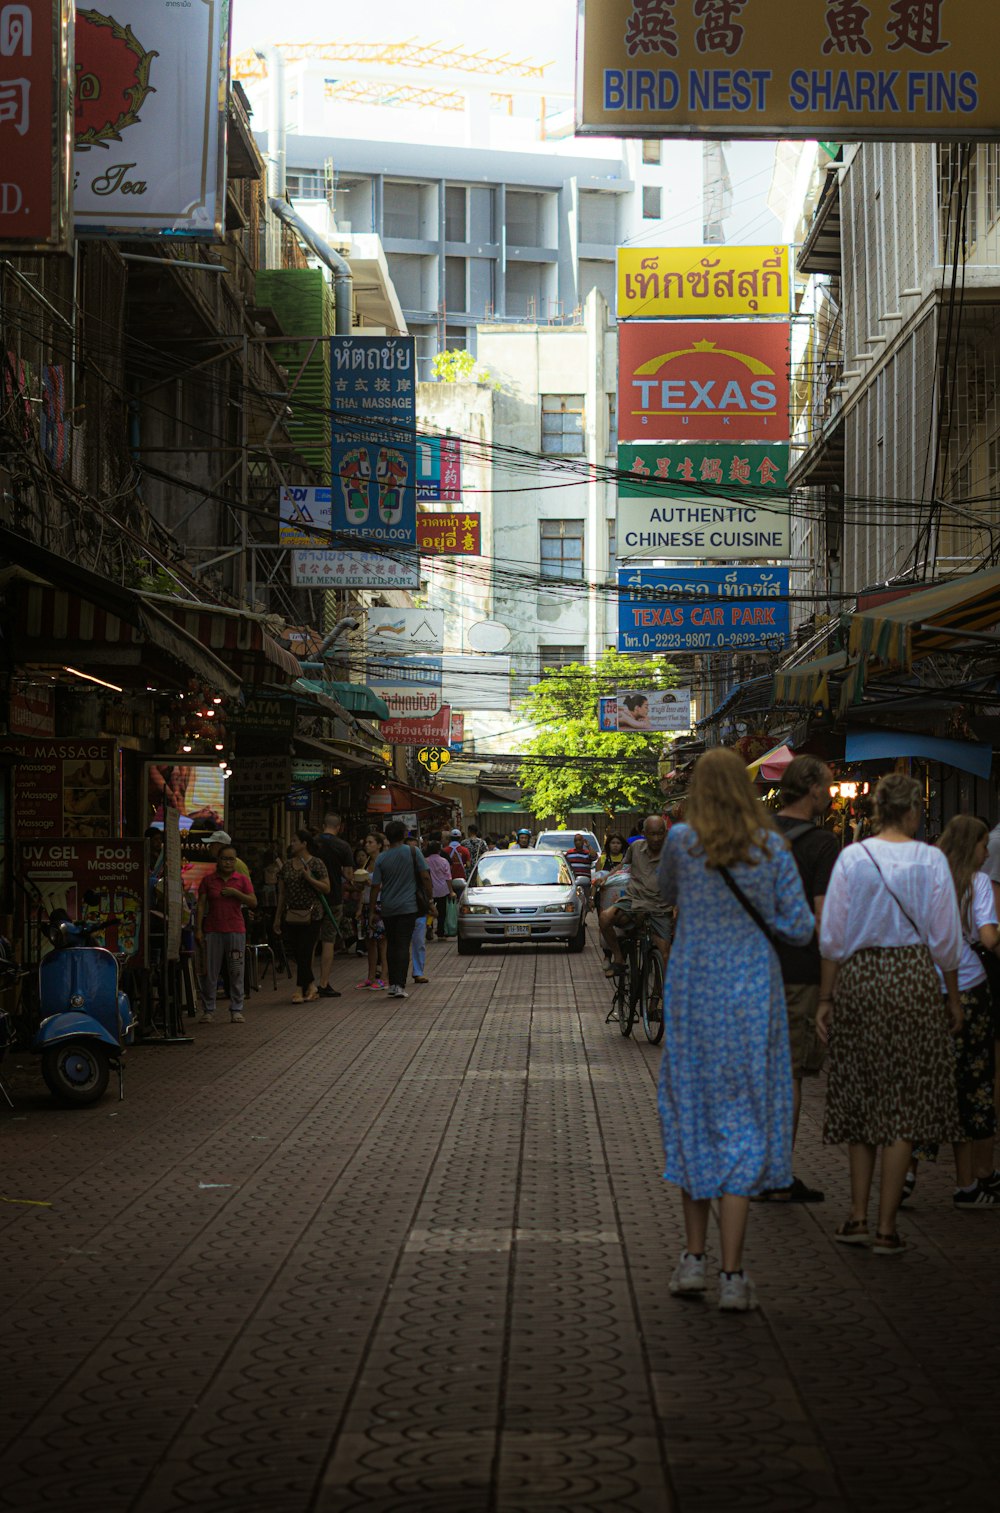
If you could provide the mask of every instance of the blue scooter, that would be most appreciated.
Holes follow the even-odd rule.
[[[134,1039],[134,1019],[127,995],[119,989],[119,964],[113,952],[93,942],[92,937],[104,929],[111,920],[72,921],[64,910],[53,910],[45,930],[54,949],[39,963],[39,999],[42,1018],[31,1049],[42,1056],[42,1074],[51,1093],[63,1103],[81,1107],[97,1102],[106,1090],[112,1065],[118,1073],[119,1099],[123,1099],[123,1051]]]

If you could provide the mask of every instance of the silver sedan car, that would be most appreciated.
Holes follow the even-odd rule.
[[[496,944],[565,942],[571,952],[583,951],[586,941],[583,901],[573,875],[563,856],[554,851],[522,849],[484,854],[467,882],[459,907],[457,948],[459,956],[475,954],[483,944]]]

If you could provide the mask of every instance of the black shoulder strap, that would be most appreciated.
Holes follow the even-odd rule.
[[[766,937],[773,949],[778,953],[780,945],[779,938],[751,901],[743,892],[727,868],[720,865],[717,869],[723,880],[746,912]]]
[[[808,833],[815,831],[817,827],[812,821],[802,820],[787,828],[782,827],[779,832],[793,849],[796,841]]]
[[[875,857],[870,851],[866,843],[861,843],[861,848],[875,868],[886,890],[917,935],[919,940],[923,943],[923,935],[921,930],[887,882],[884,874]]]

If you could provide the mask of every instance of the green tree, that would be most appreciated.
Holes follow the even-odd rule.
[[[438,353],[433,360],[431,369],[433,377],[443,382],[470,381],[491,386],[496,390],[500,389],[500,384],[494,381],[489,371],[480,367],[473,356],[465,349],[447,349]]]
[[[666,657],[637,658],[609,648],[594,665],[570,664],[545,674],[542,681],[531,688],[520,710],[537,732],[526,744],[519,782],[535,815],[555,815],[561,824],[575,808],[600,806],[610,820],[617,812],[646,808],[658,810],[662,802],[657,783],[657,765],[669,736],[635,732],[601,733],[598,727],[597,700],[603,696],[613,696],[619,688],[666,689],[677,685],[677,669]]]

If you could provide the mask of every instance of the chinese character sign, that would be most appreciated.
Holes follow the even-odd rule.
[[[788,247],[738,247],[713,246],[697,248],[618,248],[618,319],[657,319],[701,315],[725,317],[789,313],[790,304],[789,260]]]
[[[416,536],[416,489],[417,451],[415,413],[415,343],[413,338],[360,337],[332,337],[330,371],[332,421],[331,522],[334,544],[343,546],[345,537],[376,544],[415,545]]]
[[[617,552],[622,561],[638,558],[717,560],[731,561],[787,558],[790,554],[790,507],[787,486],[789,447],[750,444],[646,445],[622,443],[618,451]]]
[[[730,0],[584,0],[580,7],[578,130],[595,134],[710,135],[833,139],[837,140],[975,138],[1000,135],[1000,103],[993,83],[994,61],[1000,48],[1000,9],[995,0]]]
[[[169,233],[209,240],[223,235],[225,200],[225,145],[229,43],[229,0],[193,5],[150,4],[150,0],[115,0],[113,15],[78,7],[75,31],[75,97],[74,214],[76,229],[125,238]]]
[[[417,442],[417,501],[455,503],[461,500],[461,439],[454,437],[419,436]]]
[[[417,516],[417,543],[420,553],[427,555],[450,555],[473,556],[481,555],[481,514],[477,512],[431,513],[420,511]]]
[[[70,12],[66,0],[31,0],[27,3],[8,4],[0,2],[0,247],[23,252],[33,249],[66,250],[69,236],[70,145],[71,141]]]
[[[624,441],[746,440],[788,442],[790,434],[790,327],[786,321],[750,323],[630,322],[619,327],[619,438]]]
[[[619,603],[618,650],[647,653],[745,647],[781,648],[789,639],[789,569],[750,567],[695,567],[622,569],[618,575]]]

